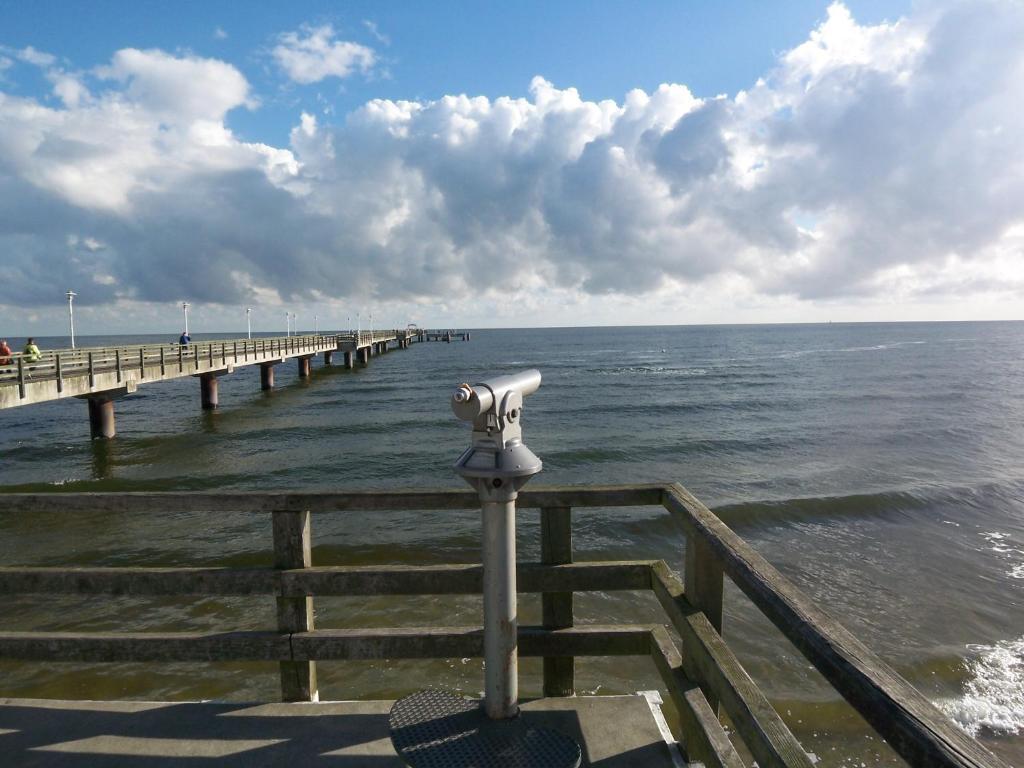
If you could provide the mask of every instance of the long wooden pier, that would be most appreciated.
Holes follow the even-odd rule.
[[[335,352],[344,355],[344,365],[351,370],[356,364],[367,365],[372,357],[392,349],[407,349],[414,341],[424,341],[429,332],[417,329],[386,330],[247,339],[222,339],[193,342],[187,345],[165,344],[46,350],[35,361],[22,354],[13,355],[10,363],[0,367],[0,409],[36,404],[71,397],[87,400],[91,435],[95,438],[109,438],[115,435],[114,401],[137,391],[139,386],[192,376],[199,379],[201,408],[212,409],[218,406],[218,378],[249,366],[259,366],[261,389],[268,390],[274,387],[274,367],[291,359],[297,360],[299,377],[310,377],[312,358],[321,353],[325,365],[332,365]]]
[[[722,621],[725,578],[730,579],[831,684],[910,765],[925,768],[1007,768],[833,618],[816,605],[680,484],[534,488],[519,493],[520,510],[540,510],[541,561],[518,563],[519,592],[542,594],[543,625],[519,628],[519,654],[544,658],[544,700],[526,707],[536,718],[553,711],[575,712],[580,742],[604,766],[672,766],[664,744],[653,743],[626,702],[607,702],[603,721],[584,717],[589,697],[573,697],[575,658],[593,656],[639,656],[651,658],[679,716],[677,739],[688,760],[712,768],[740,768],[744,763],[718,718],[726,712],[739,739],[760,766],[810,768],[815,763],[724,641]],[[368,727],[379,736],[366,753],[367,765],[401,765],[382,733],[380,717],[390,702],[317,704],[317,660],[480,658],[484,652],[481,626],[332,629],[314,626],[313,596],[448,595],[482,593],[482,565],[465,563],[426,566],[311,564],[313,515],[376,513],[385,510],[466,510],[480,505],[476,492],[449,490],[385,492],[288,492],[93,493],[3,494],[3,510],[9,515],[108,513],[118,516],[246,512],[266,518],[273,532],[274,568],[190,567],[0,567],[0,594],[106,596],[265,595],[277,601],[277,626],[257,631],[182,632],[0,632],[0,658],[36,662],[155,662],[278,661],[282,698],[301,710],[274,709],[259,724],[279,737],[266,742],[255,740],[238,765],[262,765],[260,754],[279,757],[288,711],[304,715],[287,738],[294,740],[311,731],[316,714],[331,718],[330,728],[346,733]],[[154,740],[115,739],[139,711],[129,703],[81,705],[65,702],[0,700],[0,733],[26,728],[32,735],[24,752],[6,752],[16,762],[50,748],[51,765],[94,765],[72,760],[91,749],[122,750],[116,754],[144,756]],[[682,579],[663,561],[574,562],[571,522],[590,508],[661,506],[679,525],[685,537]],[[577,625],[572,602],[575,591],[650,591],[663,611],[666,625]],[[186,756],[200,733],[224,734],[225,724],[215,725],[224,705],[194,703],[184,722],[174,713],[152,715],[165,757]]]

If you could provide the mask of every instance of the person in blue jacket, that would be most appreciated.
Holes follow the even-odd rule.
[[[183,346],[187,346],[191,340],[190,335],[186,332],[183,331],[179,339],[179,344]]]

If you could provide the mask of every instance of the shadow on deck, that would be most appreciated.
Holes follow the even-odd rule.
[[[139,767],[206,765],[246,767],[308,765],[336,768],[401,768],[404,764],[397,756],[389,739],[388,714],[392,701],[245,704],[55,701],[32,699],[0,699],[0,754],[7,765],[71,768]],[[584,748],[584,764],[604,768],[673,766],[672,756],[659,731],[645,696],[548,698],[522,704],[523,716],[529,724],[557,730],[576,739]]]

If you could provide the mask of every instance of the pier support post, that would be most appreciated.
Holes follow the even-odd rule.
[[[260,366],[260,378],[261,390],[265,391],[274,389],[274,367],[276,363],[262,363]]]
[[[333,363],[333,350],[327,350],[323,352],[323,360],[324,366],[331,366]]]
[[[297,358],[298,374],[299,378],[308,378],[311,374],[311,356],[303,356]]]
[[[566,507],[541,508],[541,562],[553,565],[572,563],[571,508]],[[570,656],[558,657],[546,657],[543,661],[543,693],[545,697],[574,696],[574,658]],[[542,594],[542,621],[545,629],[560,629],[573,627],[573,592],[546,592]]]
[[[363,347],[358,350],[359,359],[360,363],[364,365],[368,365],[371,354],[371,346],[366,346],[368,347]]]
[[[275,568],[285,570],[311,567],[311,515],[309,511],[274,511],[272,515],[274,558]],[[319,701],[315,661],[285,661],[280,663],[280,674],[283,702]],[[277,597],[277,611],[278,631],[287,633],[306,632],[314,629],[313,601],[311,596]]]
[[[116,435],[114,404],[113,399],[108,397],[91,397],[87,399],[90,425],[90,436],[94,439],[100,438],[107,439],[112,438]]]
[[[723,598],[724,580],[722,567],[707,543],[691,530],[687,532],[684,583],[686,597],[695,608],[703,612],[718,633],[722,635],[723,619]],[[708,685],[702,684],[701,687],[713,711],[717,713],[719,709],[719,699]],[[684,639],[684,655],[690,654],[691,650],[685,647]]]
[[[204,374],[199,377],[201,388],[201,406],[203,410],[210,410],[218,408],[218,376],[211,374]]]
[[[351,351],[344,351],[344,365],[346,369],[351,370],[354,368],[354,353]]]

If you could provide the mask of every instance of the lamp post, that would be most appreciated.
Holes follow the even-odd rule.
[[[182,306],[184,319],[184,334],[188,337],[188,314],[187,310],[190,305],[188,302],[182,302]]]
[[[251,340],[251,308],[247,307],[246,309],[247,331],[247,338]]]
[[[70,335],[71,348],[75,349],[75,337],[73,313],[73,299],[77,294],[69,289],[66,294],[68,300]]]
[[[291,313],[286,310],[286,336],[290,338],[291,332],[291,327],[290,323],[291,319]]]
[[[314,314],[314,335],[318,335],[318,315]]]

